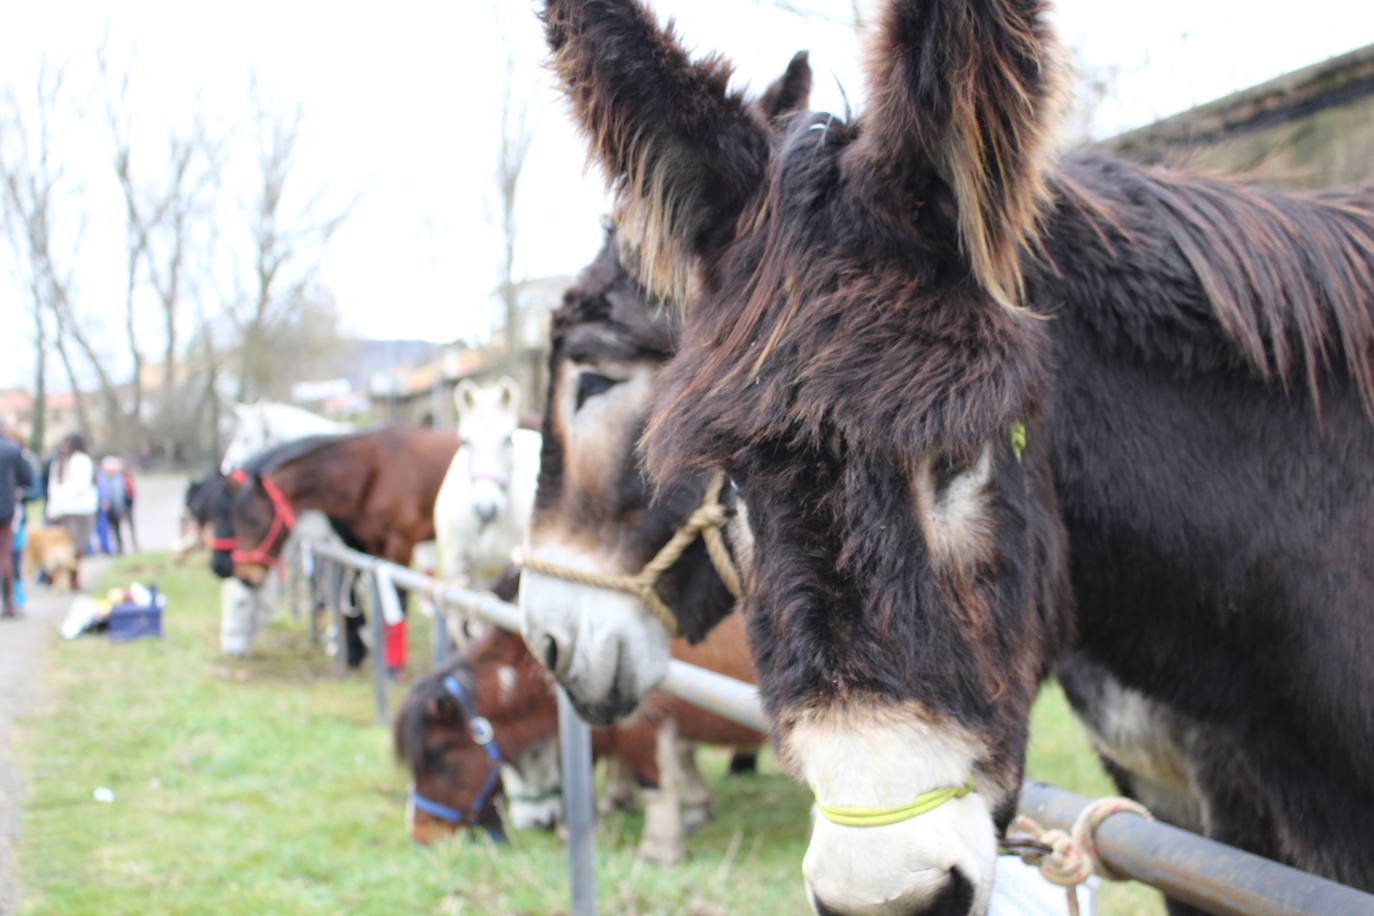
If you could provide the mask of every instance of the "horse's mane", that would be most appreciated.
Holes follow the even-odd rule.
[[[205,476],[188,483],[182,504],[198,524],[207,524],[215,506],[216,498],[225,491],[224,479],[217,470]]]
[[[443,685],[444,677],[454,676],[467,687],[471,688],[471,674],[466,660],[460,657],[442,667],[430,672],[419,679],[402,702],[398,710],[393,729],[393,746],[397,759],[413,770],[419,770],[425,761],[425,736],[429,719],[428,711],[432,705],[441,710],[453,707],[439,701],[449,695]],[[445,724],[467,728],[460,715],[443,718]]]
[[[1090,224],[1111,260],[1127,268],[1136,257],[1168,257],[1164,270],[1144,264],[1156,274],[1152,282],[1162,284],[1182,270],[1192,274],[1204,294],[1211,315],[1198,315],[1196,302],[1162,287],[1158,295],[1105,296],[1101,306],[1133,311],[1115,330],[1135,336],[1142,346],[1157,347],[1162,342],[1159,321],[1189,330],[1185,335],[1162,335],[1175,343],[1174,359],[1197,359],[1197,337],[1211,322],[1256,372],[1286,387],[1304,382],[1318,407],[1320,385],[1343,365],[1371,416],[1374,408],[1374,189],[1304,193],[1278,191],[1245,181],[1179,174],[1083,154],[1065,160],[1050,178],[1061,208],[1072,208]],[[1052,271],[1073,272],[1072,261],[1086,254],[1076,243],[1058,246],[1051,237],[1043,241]]]
[[[268,448],[249,459],[241,468],[244,472],[254,476],[259,476],[319,450],[359,436],[364,433],[345,433],[308,436]]]

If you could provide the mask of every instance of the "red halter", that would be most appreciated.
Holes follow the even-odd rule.
[[[293,509],[280,490],[265,474],[258,478],[273,508],[273,516],[269,529],[257,546],[249,551],[232,549],[237,540],[227,538],[214,540],[216,545],[228,540],[231,551],[231,559],[236,563],[248,563],[272,566],[280,564],[280,558],[271,556],[270,552],[279,537],[291,531],[294,526],[295,518]],[[241,469],[236,468],[229,475],[231,479],[241,484],[248,482],[248,475]],[[213,549],[226,549],[218,546]]]

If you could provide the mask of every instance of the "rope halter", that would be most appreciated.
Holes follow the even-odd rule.
[[[676,618],[657,592],[657,585],[662,576],[677,562],[699,535],[702,539],[714,569],[731,595],[738,599],[741,594],[740,580],[720,530],[727,514],[719,499],[726,479],[724,472],[717,469],[710,477],[701,502],[651,560],[638,573],[624,574],[593,572],[545,560],[518,550],[513,555],[514,563],[525,570],[579,584],[627,593],[637,597],[651,616],[665,628],[672,638],[680,635]]]
[[[272,480],[264,474],[256,477],[268,498],[273,512],[269,528],[256,547],[247,551],[237,549],[233,546],[236,540],[230,546],[232,560],[236,563],[260,564],[266,566],[278,566],[281,562],[280,558],[270,553],[280,537],[290,533],[294,526],[295,516],[292,506]],[[249,475],[240,468],[236,468],[229,474],[229,478],[242,485],[249,481]],[[226,549],[222,546],[229,538],[217,539],[212,542],[215,550]]]
[[[500,774],[500,766],[505,762],[496,743],[492,726],[486,718],[476,713],[474,705],[456,677],[450,675],[441,680],[445,691],[454,698],[467,725],[473,741],[485,752],[488,760],[488,769],[483,784],[466,811],[461,811],[428,798],[412,788],[408,798],[416,809],[458,827],[483,828],[494,842],[501,842],[496,831],[480,823],[480,815],[497,787]]]

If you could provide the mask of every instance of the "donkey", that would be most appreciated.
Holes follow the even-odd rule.
[[[645,483],[635,444],[650,407],[653,385],[677,340],[672,316],[635,284],[618,261],[616,236],[612,230],[598,256],[568,292],[554,319],[548,408],[546,416],[560,419],[549,426],[561,432],[585,422],[577,417],[593,396],[603,402],[598,435],[546,438],[546,459],[541,469],[541,485],[549,499],[531,523],[532,545],[521,584],[533,594],[525,608],[533,613],[580,604],[589,610],[608,597],[607,587],[580,580],[580,573],[606,568],[591,551],[582,555],[590,564],[579,568],[537,562],[571,535],[573,544],[605,543],[620,551],[617,570],[639,569],[656,550],[661,555],[669,531],[678,530],[704,498],[706,486],[693,474],[679,484],[690,496],[675,506],[664,506]],[[708,631],[735,603],[729,589],[697,586],[687,591],[690,576],[720,581],[712,563],[697,561],[674,574],[675,589],[663,593],[672,601],[673,629],[698,634]],[[1012,857],[998,857],[992,913],[1061,912],[1065,894]],[[529,786],[542,783],[536,773],[553,774],[552,753],[547,753],[544,770],[522,764],[523,789],[509,784],[512,820],[528,814],[533,804],[552,804]],[[592,395],[601,372],[649,376],[648,386],[612,385]],[[799,57],[767,98],[789,86],[804,97],[794,80],[810,76],[804,57]],[[560,393],[572,386],[588,396],[579,410],[569,415]],[[753,769],[753,755],[736,751],[730,772]],[[674,657],[695,661],[673,641]],[[738,616],[730,616],[723,625],[738,633]],[[735,557],[748,566],[747,542]],[[1080,907],[1087,913],[1088,895],[1080,893]],[[569,467],[580,467],[584,473],[567,474]],[[707,642],[717,639],[717,630],[709,631]],[[600,467],[598,475],[585,473],[590,467]],[[684,813],[685,823],[694,810],[689,806]],[[592,511],[600,524],[589,524]]]
[[[495,628],[468,645],[456,659],[418,681],[399,710],[394,731],[397,756],[412,772],[415,788],[407,813],[408,830],[417,841],[426,842],[463,824],[490,825],[495,785],[482,794],[489,775],[500,767],[514,823],[520,825],[519,805],[545,812],[537,821],[548,827],[561,811],[557,743],[557,711],[551,676],[529,653],[518,635]],[[638,851],[643,858],[673,863],[685,857],[684,833],[710,819],[711,796],[694,763],[696,742],[757,749],[765,736],[664,694],[650,693],[631,719],[593,732],[593,752],[619,762],[645,787],[645,825]],[[673,656],[738,679],[753,680],[742,620],[731,617],[697,647],[678,640],[672,644]],[[490,753],[480,741],[489,727],[497,753]],[[470,817],[454,818],[452,812],[474,812]],[[479,717],[488,724],[471,726],[472,717]]]
[[[521,543],[533,503],[540,453],[540,433],[518,428],[519,392],[514,381],[503,377],[495,385],[481,388],[464,379],[453,393],[458,412],[459,446],[444,477],[434,507],[438,575],[445,579],[461,579],[478,588],[489,588],[510,564],[512,551]]]
[[[752,650],[782,759],[816,792],[818,816],[802,870],[816,910],[841,913],[982,913],[989,895],[995,842],[1016,806],[1030,698],[1058,658],[1069,693],[1122,779],[1172,820],[1224,841],[1366,889],[1374,887],[1374,769],[1361,751],[1374,740],[1374,693],[1363,647],[1374,639],[1369,554],[1374,547],[1374,347],[1374,196],[1367,193],[1283,194],[1229,181],[1180,176],[1091,155],[1055,157],[1050,143],[1061,86],[1059,54],[1039,0],[892,0],[879,17],[869,69],[869,110],[853,121],[802,113],[771,129],[727,86],[729,67],[717,57],[695,63],[635,0],[548,0],[543,11],[554,63],[597,159],[613,182],[642,279],[685,311],[681,348],[663,374],[645,456],[658,479],[719,466],[738,484],[748,542],[745,599]],[[594,639],[552,634],[559,675],[585,709],[619,712],[653,662],[606,646],[653,644],[661,625],[644,615],[608,621]],[[574,676],[587,657],[600,659],[596,678]],[[847,819],[843,808],[873,809],[878,817]]]

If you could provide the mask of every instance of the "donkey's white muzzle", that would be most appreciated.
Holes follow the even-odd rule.
[[[524,637],[531,652],[557,676],[581,716],[593,725],[604,725],[632,713],[644,696],[666,675],[669,658],[669,636],[662,624],[650,617],[640,601],[631,595],[525,570],[522,574],[519,599],[524,619]],[[580,569],[604,572],[606,564],[589,554],[548,547],[530,551],[541,559]]]
[[[996,853],[995,829],[982,798],[975,794],[950,801],[918,817],[888,825],[852,827],[817,818],[802,866],[809,897],[816,912],[863,916],[904,916],[908,914],[948,914],[954,916],[984,913],[991,892]]]

